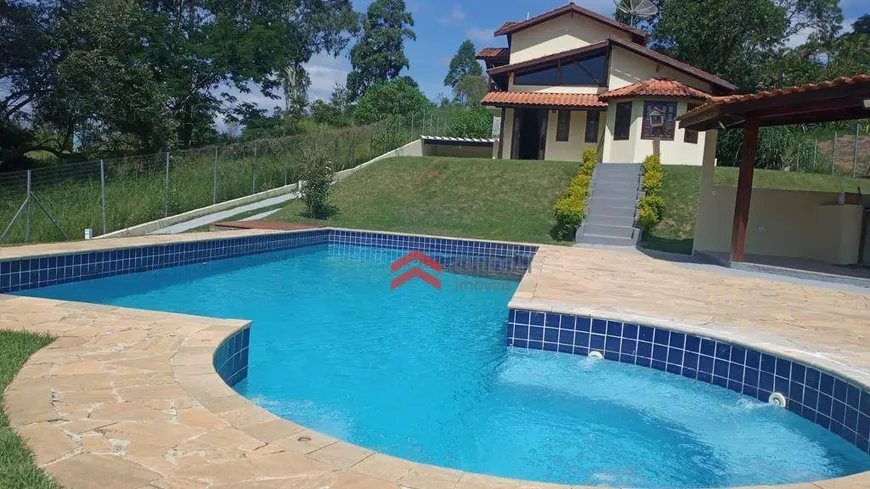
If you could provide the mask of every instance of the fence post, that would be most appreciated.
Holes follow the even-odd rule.
[[[28,169],[26,175],[26,186],[27,194],[26,198],[25,221],[25,243],[30,243],[31,227],[31,203],[30,205],[32,191],[31,188],[31,171],[32,170]]]
[[[165,161],[165,217],[168,217],[169,213],[170,205],[170,153],[171,152],[167,151]]]
[[[855,178],[857,171],[858,147],[858,143],[860,132],[860,124],[856,122],[855,138],[854,143],[853,166],[852,177]]]
[[[837,136],[837,131],[835,130],[833,135],[832,154],[831,158],[832,158],[831,174],[833,175],[834,173],[835,166],[836,152]]]
[[[216,145],[215,149],[213,167],[213,205],[217,203],[217,192],[218,180],[217,176],[218,160],[218,148]]]
[[[104,161],[102,158],[100,161],[101,189],[101,206],[102,228],[102,233],[105,234],[107,233],[107,227],[106,204],[106,191],[105,168]]]

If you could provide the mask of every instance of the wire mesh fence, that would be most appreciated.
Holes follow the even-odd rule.
[[[335,171],[351,168],[393,149],[404,141],[381,137],[382,127],[373,125],[319,133],[207,147],[196,149],[56,165],[27,171],[0,173],[0,244],[48,242],[82,238],[88,228],[98,235],[294,183],[301,179],[304,153],[313,150],[321,151],[332,161]]]

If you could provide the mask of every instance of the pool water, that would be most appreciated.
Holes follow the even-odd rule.
[[[505,346],[507,307],[518,281],[442,273],[440,291],[416,279],[392,291],[389,263],[405,252],[334,244],[230,259],[32,290],[28,295],[221,317],[253,319],[248,378],[235,386],[238,392],[282,417],[352,443],[414,461],[498,476],[570,484],[646,487],[718,487],[811,481],[870,470],[870,456],[825,429],[788,412],[722,388],[651,369],[559,353],[515,349]]]

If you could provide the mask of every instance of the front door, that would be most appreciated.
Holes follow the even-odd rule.
[[[515,159],[544,159],[547,125],[547,110],[541,109],[516,109],[513,132],[511,157]]]

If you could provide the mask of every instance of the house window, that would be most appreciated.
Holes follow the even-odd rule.
[[[558,113],[558,121],[557,126],[556,141],[565,142],[569,140],[570,122],[571,112],[567,110],[560,110]]]
[[[586,143],[597,143],[598,139],[600,115],[600,112],[596,111],[587,111],[586,115],[585,140]]]
[[[577,86],[606,86],[606,56],[601,55],[590,58],[576,60],[563,60],[561,63],[560,85]]]
[[[614,140],[628,140],[630,137],[630,132],[632,108],[632,102],[623,102],[617,104],[615,117]]]
[[[548,67],[516,74],[514,80],[514,85],[530,85],[553,86],[558,84],[558,65],[554,65]]]
[[[696,130],[686,129],[684,132],[684,142],[694,144],[698,144],[698,131]],[[687,104],[687,112],[691,111],[698,107],[698,104]]]
[[[642,130],[642,139],[653,139],[658,138],[664,140],[674,140],[675,121],[677,102],[645,102],[644,109],[644,114]],[[655,123],[657,119],[661,121],[660,125]]]

